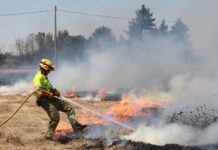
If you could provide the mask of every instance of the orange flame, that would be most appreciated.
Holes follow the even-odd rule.
[[[109,108],[108,112],[106,114],[112,116],[114,120],[116,120],[122,122],[128,121],[130,119],[134,117],[147,116],[153,115],[157,113],[164,108],[165,108],[165,105],[161,104],[159,100],[159,98],[152,96],[132,97],[131,95],[125,94],[124,93],[120,102],[116,104]],[[80,110],[77,117],[79,122],[82,124],[99,124],[104,125],[108,123],[110,123],[101,117],[89,112],[85,110]],[[57,128],[55,132],[55,138],[59,137],[64,134],[72,132],[73,130],[70,124],[62,121],[60,121]],[[105,110],[102,111],[104,112],[99,112],[100,114],[105,115]]]
[[[70,123],[64,122],[65,121],[60,121],[55,131],[54,138],[56,139],[61,136],[71,132],[73,131],[71,126]]]
[[[79,96],[76,94],[76,86],[73,85],[71,88],[71,90],[64,93],[63,96],[67,98],[74,98]]]
[[[107,124],[107,122],[102,118],[91,113],[84,110],[81,110],[81,111],[77,117],[79,123],[84,124]],[[60,121],[55,131],[54,138],[54,139],[58,139],[59,137],[72,132],[73,130],[72,126],[70,125],[71,124],[63,121]]]
[[[101,117],[87,111],[83,110],[82,109],[82,114],[77,117],[79,121],[83,124],[107,124],[107,121]]]
[[[149,116],[154,114],[158,112],[165,107],[163,104],[158,104],[158,98],[154,97],[144,97],[138,98],[135,100],[131,99],[131,97],[127,94],[126,94],[122,96],[122,98],[121,102],[109,108],[109,112],[108,115],[110,115],[114,117],[117,121],[123,121],[121,122],[127,121],[131,118],[134,117],[145,116]]]
[[[96,97],[101,100],[104,98],[106,93],[105,94],[105,89],[101,88],[103,89],[98,90],[98,92]]]

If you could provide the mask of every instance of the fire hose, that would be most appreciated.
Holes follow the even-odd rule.
[[[35,92],[35,91],[31,93],[23,102],[16,110],[10,117],[0,124],[0,128],[1,127],[14,117],[15,115],[22,107],[28,100]]]
[[[134,129],[125,124],[120,122],[108,117],[101,114],[89,108],[79,104],[66,98],[62,96],[61,99],[59,96],[58,98],[68,102],[85,110],[90,112],[103,118],[107,120],[108,121],[112,122],[117,125],[121,126],[128,129],[132,131],[134,131]]]
[[[72,104],[88,111],[105,119],[114,123],[118,125],[126,128],[130,130],[134,131],[134,129],[128,126],[127,125],[112,119],[101,114],[95,111],[94,111],[91,109],[81,105],[66,98],[62,96],[62,97],[53,96],[60,99],[64,101],[66,101]],[[0,124],[0,128],[1,127],[4,125],[15,116],[15,115],[22,107],[35,92],[35,91],[31,93],[23,102],[10,117]]]

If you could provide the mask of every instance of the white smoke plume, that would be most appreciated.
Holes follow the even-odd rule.
[[[0,86],[0,94],[3,95],[9,95],[20,94],[24,94],[28,93],[27,90],[32,88],[32,83],[25,80],[21,80],[17,82],[12,85],[8,85]]]
[[[216,94],[218,90],[216,82],[218,84],[217,72],[212,65],[211,61],[207,62],[207,58],[203,58],[194,59],[188,58],[183,54],[190,48],[183,43],[177,42],[170,38],[148,36],[142,41],[131,44],[116,46],[106,47],[102,50],[91,50],[87,53],[86,58],[83,62],[77,62],[73,64],[62,64],[58,71],[52,76],[52,80],[57,82],[59,87],[62,89],[68,89],[73,85],[82,90],[96,90],[101,88],[110,89],[117,89],[121,88],[134,89],[140,89],[145,92],[152,94],[159,97],[168,104],[174,104],[168,114],[169,115],[178,110],[178,105],[191,105],[195,106],[201,104],[208,104],[215,107],[218,106],[218,102],[216,102]],[[146,122],[140,122],[141,125],[137,127],[136,131],[130,135],[123,138],[127,139],[160,145],[171,143],[189,145],[194,145],[213,144],[217,142],[218,131],[217,133],[218,124],[213,122],[208,126],[202,129],[196,128],[196,127],[178,122],[166,122],[167,115],[165,114],[160,118],[156,118],[162,120],[157,124],[153,123],[148,125]],[[134,126],[139,123],[138,121],[130,123]],[[90,137],[103,136],[102,134],[98,135],[95,134]],[[107,136],[111,135],[107,132]]]
[[[137,129],[135,132],[130,135],[123,137],[126,139],[130,139],[136,141],[140,141],[153,144],[160,145],[164,145],[166,144],[173,143],[185,145],[196,145],[213,144],[217,144],[218,124],[216,123],[215,123],[203,130],[198,130],[192,127],[183,125],[175,124],[166,124],[156,125],[146,126],[141,124]]]
[[[163,111],[159,117],[153,119],[153,121],[149,123],[145,121],[143,122],[142,120],[137,122],[133,122],[134,125],[136,125],[136,131],[129,135],[122,138],[133,140],[136,141],[141,141],[158,145],[164,145],[170,143],[180,144],[185,145],[200,145],[213,144],[217,144],[217,138],[218,130],[217,132],[218,124],[218,104],[215,99],[210,99],[209,100],[207,96],[207,103],[205,100],[201,99],[176,103],[168,107]]]
[[[184,47],[183,43],[177,42],[173,42],[173,40],[169,38],[154,37],[150,36],[141,42],[136,42],[132,44],[117,46],[106,47],[102,50],[89,50],[84,60],[79,62],[68,64],[62,64],[58,70],[53,77],[52,80],[56,82],[59,87],[63,89],[68,89],[73,85],[77,86],[80,89],[90,90],[102,88],[110,89],[117,88],[143,88],[155,90],[158,89],[166,89],[170,80],[176,75],[185,74],[190,72],[192,67],[190,62],[186,61],[183,54],[188,48]]]
[[[64,62],[58,65],[57,71],[53,72],[49,76],[54,86],[62,91],[70,90],[73,85],[79,90],[97,90],[101,88],[104,88],[108,90],[121,88],[132,89],[140,89],[149,93],[149,92],[159,96],[167,102],[172,104],[186,101],[188,105],[189,103],[198,104],[199,100],[203,104],[209,104],[208,99],[212,99],[214,103],[209,103],[214,106],[217,106],[218,102],[214,101],[217,99],[216,94],[218,90],[217,86],[218,80],[216,68],[213,64],[218,64],[214,58],[208,62],[209,56],[196,59],[196,60],[186,56],[185,54],[189,48],[187,45],[181,42],[177,41],[170,37],[162,37],[148,36],[141,41],[136,41],[131,44],[114,45],[104,47],[101,50],[93,49],[88,50],[85,57],[78,61],[69,63],[68,62]],[[199,130],[187,125],[183,125],[175,123],[164,123],[157,125],[152,124],[148,126],[142,125],[132,134],[126,137],[126,138],[134,140],[147,142],[160,145],[171,143],[184,144],[188,145],[193,144],[204,144],[215,143],[217,138],[218,125],[215,123],[203,129]],[[0,91],[19,91],[32,85],[32,83],[26,84],[22,83],[18,83],[11,87],[1,87]]]

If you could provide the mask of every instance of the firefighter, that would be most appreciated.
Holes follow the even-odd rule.
[[[49,81],[47,75],[51,72],[49,71],[53,71],[55,67],[54,66],[51,60],[47,59],[42,59],[39,65],[39,70],[37,74],[35,75],[33,80],[34,88],[36,94],[37,100],[36,102],[38,106],[42,107],[47,113],[50,119],[49,125],[46,134],[46,139],[53,140],[53,138],[54,132],[57,126],[60,119],[60,116],[59,111],[65,112],[71,124],[74,131],[74,133],[81,131],[87,127],[87,125],[83,125],[79,123],[78,123],[72,104],[63,100],[59,99],[60,94],[59,90],[55,89]]]

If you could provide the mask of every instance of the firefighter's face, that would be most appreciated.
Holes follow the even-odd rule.
[[[40,69],[43,75],[44,74],[46,77],[50,72],[50,70],[45,70],[41,68]]]

